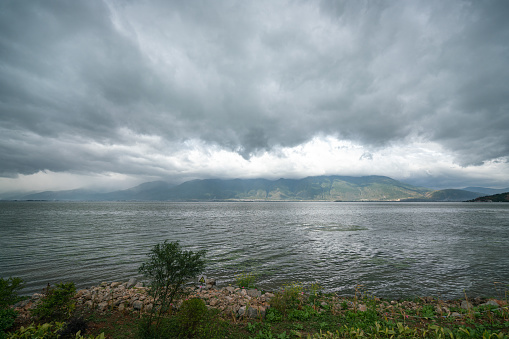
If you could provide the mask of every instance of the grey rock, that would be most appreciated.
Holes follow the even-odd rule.
[[[26,306],[27,306],[30,301],[30,300],[27,299],[25,300],[20,301],[14,305],[14,308],[22,308]]]
[[[256,298],[261,296],[261,292],[255,289],[250,289],[248,290],[247,291],[247,295],[249,295],[251,297]]]
[[[121,285],[123,283],[119,282],[112,282],[110,286],[111,288],[115,288]]]
[[[261,307],[249,307],[247,312],[247,316],[250,318],[265,318],[265,312],[266,314],[265,308]]]
[[[242,317],[246,312],[246,306],[243,306],[239,308],[237,312],[240,317]]]
[[[137,310],[141,310],[143,307],[143,302],[138,300],[133,302],[133,309]]]
[[[108,307],[108,302],[102,302],[98,304],[98,310],[101,311],[105,311]]]
[[[241,306],[243,307],[240,307],[237,313],[238,313],[239,317],[245,316],[249,318],[264,318],[266,313],[266,311],[264,307],[248,307],[246,312],[246,306]]]
[[[461,314],[457,312],[453,312],[451,315],[451,317],[462,317],[462,315]]]
[[[128,289],[134,287],[137,283],[137,282],[136,278],[130,278],[126,285],[127,290]]]
[[[229,293],[234,293],[235,289],[234,287],[229,286],[225,288]]]
[[[86,289],[81,289],[83,290],[79,290],[76,294],[77,295],[75,296],[79,298],[82,297],[86,299],[90,297],[91,293],[90,291]]]
[[[461,304],[461,308],[464,309],[472,309],[473,307],[473,305],[469,302],[465,300],[463,300]]]

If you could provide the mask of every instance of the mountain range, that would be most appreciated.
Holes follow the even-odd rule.
[[[129,189],[103,193],[82,189],[59,191],[49,191],[12,197],[8,199],[15,200],[56,200],[79,201],[203,201],[236,200],[277,201],[461,201],[470,200],[498,190],[488,188],[476,187],[469,188],[476,191],[455,189],[433,190],[404,183],[385,176],[364,176],[360,177],[344,176],[314,176],[301,179],[280,179],[276,180],[258,179],[232,179],[228,180],[214,179],[193,180],[177,185],[173,185],[163,181],[148,182]]]
[[[509,202],[509,192],[504,192],[506,193],[500,193],[488,196],[477,197],[477,198],[470,200],[470,202]]]

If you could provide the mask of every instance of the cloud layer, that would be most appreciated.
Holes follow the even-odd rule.
[[[206,2],[150,1],[111,1],[53,1],[35,2],[3,1],[0,9],[0,177],[13,178],[46,171],[90,176],[110,173],[147,178],[189,178],[219,173],[223,176],[270,176],[279,168],[281,176],[330,172],[318,166],[306,169],[306,161],[295,156],[295,151],[307,157],[322,151],[340,163],[350,162],[358,171],[404,177],[397,167],[418,167],[408,173],[409,178],[436,170],[444,174],[443,159],[458,177],[474,176],[480,167],[488,178],[508,168],[509,131],[509,3],[505,1],[313,1],[222,1]],[[348,148],[355,157],[334,158],[337,142]],[[325,143],[311,153],[305,149],[318,140]],[[436,156],[422,166],[420,155],[432,153]],[[498,175],[499,182],[509,182],[508,176]]]

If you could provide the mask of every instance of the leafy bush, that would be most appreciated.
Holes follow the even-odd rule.
[[[186,295],[187,291],[184,289],[185,283],[200,274],[205,269],[204,251],[196,252],[183,250],[178,241],[176,242],[166,242],[155,245],[151,251],[148,261],[140,265],[139,272],[150,279],[150,284],[149,293],[160,307],[153,307],[145,325],[149,327],[153,326],[152,319],[156,311],[157,315],[155,326],[156,333],[160,326],[162,314],[168,311],[173,301]],[[151,331],[147,328],[146,333]]]
[[[179,326],[177,318],[175,317],[161,318],[160,324],[158,328],[153,327],[152,319],[148,316],[143,316],[138,324],[137,333],[137,338],[143,339],[147,339],[172,338],[176,337],[179,331]]]
[[[269,322],[278,322],[282,321],[283,317],[283,316],[280,311],[273,307],[270,307],[266,312],[266,320]]]
[[[75,338],[77,333],[83,334],[87,331],[88,326],[87,322],[81,317],[73,317],[66,322],[64,327],[58,332],[59,336],[59,339],[66,339]]]
[[[21,299],[17,293],[24,285],[24,281],[20,278],[14,277],[10,277],[6,279],[0,278],[0,339],[7,338],[6,331],[12,327],[17,316],[17,312],[8,307],[13,304],[14,304]]]
[[[302,305],[303,300],[303,285],[299,283],[294,282],[289,284],[285,284],[283,290],[276,293],[274,298],[271,299],[271,306],[280,312],[286,315],[289,310],[294,309]]]
[[[17,316],[17,312],[9,308],[5,307],[6,308],[0,308],[0,339],[2,339],[7,338],[6,333],[6,331],[12,327]]]
[[[200,326],[205,319],[208,310],[205,303],[202,299],[197,298],[193,298],[188,300],[183,301],[182,305],[177,316],[179,322],[180,328],[180,333],[187,337],[192,337],[196,335]]]
[[[9,339],[19,339],[40,338],[49,339],[58,338],[58,332],[63,328],[64,324],[63,322],[57,322],[55,323],[46,323],[39,325],[35,325],[33,324],[27,327],[22,327],[15,332],[10,334]]]
[[[309,297],[309,301],[312,303],[316,303],[315,302],[320,299],[318,298],[322,295],[322,291],[323,289],[321,285],[317,283],[312,283],[308,288]]]
[[[237,274],[235,278],[237,283],[237,286],[241,288],[255,288],[255,282],[258,276],[256,273],[248,272],[245,272]]]
[[[24,284],[23,279],[16,277],[11,277],[7,279],[0,278],[0,307],[4,307],[15,303],[19,301],[20,299],[17,293],[19,290],[23,288]]]
[[[71,282],[69,283],[63,283],[57,284],[55,288],[48,286],[45,290],[45,294],[41,301],[32,312],[33,316],[44,321],[61,321],[69,318],[72,314],[75,308],[75,303],[72,299],[76,291],[75,284]]]
[[[62,322],[57,322],[53,323],[46,323],[38,325],[33,324],[27,327],[22,327],[15,332],[9,334],[9,339],[30,339],[34,338],[43,339],[54,339],[61,338],[60,333],[64,327],[65,324]],[[104,333],[102,333],[96,337],[90,336],[83,337],[79,331],[71,338],[80,339],[105,339]]]

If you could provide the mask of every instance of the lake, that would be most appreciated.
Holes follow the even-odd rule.
[[[219,285],[235,284],[235,275],[241,272],[251,272],[258,275],[258,287],[271,290],[287,282],[318,283],[327,291],[350,297],[358,284],[375,296],[393,298],[423,296],[450,298],[499,295],[509,288],[509,204],[497,203],[339,203],[317,202],[225,202],[191,203],[155,202],[0,202],[0,277],[18,276],[27,282],[23,294],[38,292],[49,283],[74,281],[78,287],[87,287],[106,281],[126,281],[133,276],[142,279],[137,270],[154,244],[167,240],[179,240],[186,249],[207,250],[207,264],[206,275],[217,279]]]

